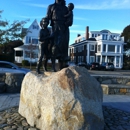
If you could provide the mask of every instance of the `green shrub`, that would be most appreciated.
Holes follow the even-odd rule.
[[[22,60],[22,66],[29,66],[29,61],[27,60]]]

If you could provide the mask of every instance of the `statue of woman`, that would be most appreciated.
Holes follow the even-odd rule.
[[[52,49],[53,58],[52,59],[53,68],[55,68],[55,59],[58,59],[59,61],[59,67],[60,69],[64,68],[64,64],[68,59],[68,54],[69,38],[69,27],[65,23],[67,22],[67,18],[65,17],[69,12],[68,13],[68,9],[65,5],[65,0],[56,0],[55,3],[48,6],[47,15],[46,17],[50,20],[50,26],[52,26],[53,35],[54,39],[53,38],[54,45]]]

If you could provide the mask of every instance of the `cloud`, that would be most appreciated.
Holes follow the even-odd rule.
[[[30,19],[31,18],[36,19],[44,17],[42,16],[31,16],[19,15],[14,15],[14,17],[25,18],[29,18]]]
[[[79,33],[83,33],[82,34],[86,32],[82,30],[70,30],[70,33],[77,33],[75,34]]]
[[[101,2],[99,1],[96,3],[97,2],[93,3],[85,4],[81,5],[79,4],[75,5],[76,10],[77,9],[81,9],[94,10],[102,10],[117,9],[130,9],[130,0],[122,0],[124,1],[116,0],[110,0],[112,1],[108,0],[104,0]]]
[[[122,30],[114,29],[108,29],[113,33],[122,33]]]
[[[23,3],[29,6],[39,7],[43,8],[47,8],[48,6],[49,5],[41,4],[37,4],[27,3]]]
[[[31,2],[33,0],[20,0],[18,1],[25,2]]]
[[[78,20],[89,21],[89,19],[80,17],[74,17],[75,20]]]

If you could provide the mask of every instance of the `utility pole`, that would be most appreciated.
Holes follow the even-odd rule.
[[[30,69],[31,71],[32,63],[32,41],[31,39],[31,43],[30,48],[31,46],[30,51]]]

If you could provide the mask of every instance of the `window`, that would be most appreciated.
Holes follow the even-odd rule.
[[[76,46],[74,49],[74,53],[76,53]]]
[[[103,44],[103,52],[106,52],[106,44]]]
[[[25,51],[25,58],[30,58],[30,51]]]
[[[100,56],[97,56],[97,62],[100,62]]]
[[[80,62],[80,56],[78,56],[78,62]]]
[[[26,44],[30,43],[34,44],[38,44],[38,38],[32,37],[28,37],[27,35],[26,40]]]
[[[95,34],[95,37],[97,37],[97,34]]]
[[[32,44],[38,44],[38,39],[34,38],[32,38]]]
[[[95,51],[95,46],[94,45],[90,45],[90,51]]]
[[[94,62],[95,61],[95,57],[94,56],[90,56],[90,63]]]
[[[121,52],[120,51],[120,45],[117,45],[117,53]]]
[[[84,61],[84,56],[82,56],[82,61]]]
[[[81,46],[79,46],[79,52],[83,51],[81,50]]]
[[[100,52],[101,50],[101,45],[98,45],[97,47],[97,51]]]
[[[29,37],[29,39],[28,43],[31,43],[31,37]]]
[[[77,46],[76,51],[78,52],[79,51]]]
[[[32,58],[38,58],[38,54],[36,52],[32,52],[31,55]]]
[[[103,40],[107,40],[108,35],[106,34],[102,34],[102,38]]]
[[[105,56],[102,56],[102,62],[105,62]]]
[[[118,55],[116,58],[116,67],[119,67],[119,63],[120,57]]]
[[[83,50],[83,46],[79,46],[78,49],[79,52],[82,52]]]
[[[29,37],[26,36],[26,43],[29,43]]]
[[[94,37],[94,34],[92,34],[92,37]]]
[[[74,62],[76,62],[76,57],[74,55]]]
[[[108,35],[106,35],[106,41],[108,39]]]
[[[23,51],[16,51],[16,56],[23,56]]]
[[[123,48],[121,46],[120,51],[122,54],[123,52]]]
[[[33,29],[37,29],[38,30],[39,29],[38,25],[33,25]]]
[[[115,52],[115,45],[108,45],[108,52]]]
[[[80,56],[80,63],[82,60],[82,56]]]
[[[106,39],[105,38],[105,35],[103,33],[102,35],[102,40]]]

